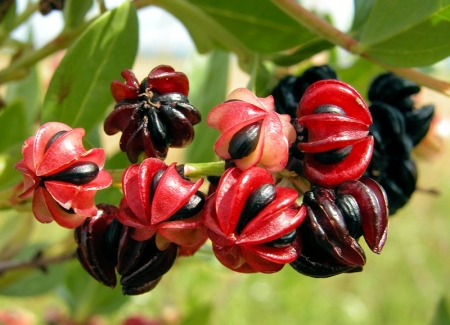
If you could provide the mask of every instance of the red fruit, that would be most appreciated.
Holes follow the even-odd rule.
[[[212,242],[215,255],[222,264],[236,272],[251,273],[256,272],[271,273],[279,271],[285,264],[294,261],[301,251],[301,239],[296,230],[303,220],[306,211],[304,207],[300,207],[295,203],[298,193],[294,190],[282,187],[275,187],[273,178],[267,170],[259,167],[253,167],[243,171],[237,168],[230,168],[223,175],[218,185],[216,192],[207,199],[202,217],[208,229],[208,235]]]
[[[300,135],[300,141],[297,145],[298,149],[304,153],[305,170],[304,175],[312,184],[328,188],[335,187],[344,181],[357,179],[362,176],[370,161],[373,150],[373,140],[369,133],[369,127],[372,122],[370,113],[363,99],[354,88],[343,82],[331,79],[316,82],[307,88],[299,104],[297,112],[298,124],[301,129]]]
[[[203,194],[198,191],[204,179],[200,179],[195,183],[181,177],[177,171],[175,163],[168,166],[160,160],[155,158],[147,158],[140,164],[133,164],[125,170],[122,180],[122,185],[124,196],[120,204],[120,210],[118,214],[119,220],[125,225],[133,227],[132,237],[137,240],[145,240],[157,234],[169,242],[173,242],[182,247],[186,247],[186,252],[192,252],[190,248],[196,247],[197,250],[206,239],[206,235],[200,213],[205,199]]]
[[[87,217],[96,216],[97,210],[93,200],[97,190],[108,187],[112,182],[110,175],[102,169],[105,161],[105,154],[103,149],[95,148],[87,151],[83,146],[82,141],[85,131],[80,128],[72,129],[67,125],[56,122],[49,122],[40,127],[35,136],[28,138],[23,145],[22,151],[24,159],[18,162],[14,167],[24,175],[23,193],[18,197],[22,198],[33,197],[32,208],[36,219],[43,223],[48,223],[54,220],[60,225],[67,228],[74,228],[80,225]]]
[[[243,170],[260,164],[270,171],[275,172],[282,170],[287,164],[290,146],[295,140],[295,130],[290,123],[290,116],[285,114],[281,115],[275,112],[273,97],[259,98],[247,89],[239,88],[229,94],[226,101],[212,109],[207,118],[207,124],[214,129],[218,129],[221,133],[215,144],[214,149],[217,155],[226,160],[233,159],[236,166]]]
[[[190,105],[187,97],[189,90],[189,83],[186,75],[181,72],[177,72],[170,66],[161,65],[153,69],[143,81],[139,83],[132,71],[124,70],[121,75],[125,78],[125,83],[116,80],[111,83],[111,90],[114,98],[117,102],[114,109],[104,121],[104,130],[106,134],[111,135],[121,132],[120,149],[125,152],[132,163],[136,163],[143,152],[146,157],[154,157],[165,159],[169,147],[182,148],[191,143],[194,137],[193,125],[199,123],[201,119],[200,113],[194,106]]]

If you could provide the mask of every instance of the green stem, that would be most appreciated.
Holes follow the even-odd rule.
[[[70,252],[57,256],[43,257],[39,254],[30,260],[21,261],[19,260],[12,260],[0,261],[0,275],[8,271],[27,268],[36,268],[45,269],[48,265],[65,262],[65,261],[70,260],[75,258],[74,252]]]
[[[68,30],[63,30],[58,36],[38,50],[26,53],[14,61],[7,67],[0,71],[0,84],[19,79],[27,75],[29,68],[38,62],[60,50],[67,48],[96,18],[95,18],[85,22],[76,28]]]
[[[0,32],[0,44],[3,44],[6,39],[13,30],[19,26],[29,18],[33,13],[37,11],[39,7],[39,3],[35,3],[29,2],[25,10],[18,16],[17,17],[11,25],[6,25]]]
[[[247,88],[254,93],[258,92],[257,91],[257,78],[259,70],[260,59],[258,54],[255,54],[255,55],[251,69],[250,77],[251,77],[248,85]]]
[[[100,11],[102,14],[106,12],[107,10],[107,8],[105,4],[104,0],[97,0],[98,6],[99,4]]]
[[[184,170],[185,176],[195,178],[203,177],[208,176],[221,176],[225,169],[225,163],[223,160],[218,162],[193,163],[188,163],[184,164]],[[108,169],[107,171],[111,176],[113,180],[112,186],[121,187],[122,178],[123,172],[124,174],[124,169]]]
[[[289,15],[302,25],[310,30],[315,34],[334,44],[352,52],[352,48],[357,44],[357,41],[335,28],[327,22],[312,13],[293,0],[270,0],[288,15]]]
[[[310,12],[293,0],[270,0],[288,15],[289,15],[302,25],[310,30],[317,35],[334,44],[344,49],[353,54],[358,55],[404,78],[444,94],[450,97],[450,83],[422,73],[416,70],[391,66],[383,63],[373,58],[369,55],[359,51],[360,45],[357,41],[346,34],[340,31],[324,20],[318,17]]]
[[[185,175],[189,177],[196,178],[204,176],[221,176],[225,169],[225,161],[217,161],[219,162],[196,163],[189,163],[184,165],[184,169]]]

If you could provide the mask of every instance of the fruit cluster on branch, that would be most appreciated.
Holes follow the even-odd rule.
[[[110,135],[121,132],[120,147],[131,163],[122,174],[123,198],[118,205],[94,204],[95,192],[111,185],[112,179],[103,167],[106,158],[102,149],[85,150],[81,141],[85,131],[56,122],[45,123],[23,146],[23,159],[15,165],[24,177],[22,198],[32,198],[32,209],[38,221],[45,223],[55,220],[61,226],[75,229],[78,259],[90,275],[107,286],[116,287],[118,273],[124,294],[140,294],[152,290],[179,257],[194,255],[209,238],[215,257],[227,268],[240,273],[274,273],[289,263],[297,272],[314,277],[327,277],[346,272],[361,271],[367,260],[359,241],[362,236],[373,253],[380,253],[387,239],[389,208],[393,212],[405,204],[415,187],[415,166],[408,153],[427,133],[433,113],[433,107],[415,108],[409,96],[418,91],[417,86],[390,74],[378,77],[370,87],[370,108],[353,87],[337,79],[336,73],[328,66],[312,67],[301,76],[289,76],[283,79],[268,97],[262,99],[243,87],[232,91],[224,102],[211,109],[206,119],[207,125],[221,132],[213,148],[217,156],[225,161],[221,177],[208,177],[209,193],[201,192],[204,177],[193,181],[188,177],[189,165],[165,164],[168,148],[189,146],[194,137],[194,126],[202,120],[199,111],[188,101],[189,85],[187,76],[169,66],[155,67],[141,83],[130,70],[122,71],[124,82],[114,80],[110,89],[117,104],[104,122],[104,131]],[[291,182],[292,175],[309,185],[301,191]],[[400,147],[404,155],[396,159]]]

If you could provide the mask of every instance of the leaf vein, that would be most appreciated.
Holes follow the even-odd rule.
[[[272,28],[282,31],[288,31],[292,32],[294,30],[291,28],[287,28],[286,25],[278,24],[268,20],[259,18],[254,16],[251,16],[232,11],[222,9],[218,9],[210,6],[202,6],[203,10],[211,15],[215,15],[247,23],[252,23],[260,26]]]

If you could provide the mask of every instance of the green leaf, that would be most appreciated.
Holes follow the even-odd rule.
[[[24,141],[29,136],[28,131],[30,126],[26,124],[27,120],[22,101],[16,101],[6,107],[0,115],[0,125],[2,126],[0,129],[0,190],[10,187],[18,183],[22,175],[14,169],[14,165],[22,158],[21,147]]]
[[[198,125],[194,126],[195,134],[194,140],[187,149],[186,158],[187,162],[194,163],[213,161],[217,159],[213,149],[214,144],[219,135],[218,131],[211,128],[206,125],[206,117],[211,109],[225,100],[227,93],[229,61],[229,53],[222,51],[215,51],[206,57],[206,60],[194,62],[192,68],[192,75],[189,76],[191,88],[189,99],[190,103],[196,107],[201,112],[202,120]]]
[[[13,186],[19,183],[22,177],[20,172],[14,169],[14,165],[22,158],[21,147],[22,145],[18,143],[10,146],[1,152],[0,153],[0,190],[3,190]]]
[[[378,0],[374,5],[361,31],[360,42],[357,51],[366,53],[384,63],[404,67],[423,66],[430,65],[450,55],[450,40],[448,36],[450,29],[450,0],[431,0],[427,1],[415,0]]]
[[[251,77],[247,86],[247,88],[259,97],[264,97],[268,96],[276,85],[278,81],[275,77],[274,74],[269,72],[269,70],[259,58],[256,55],[251,63]]]
[[[105,14],[91,25],[69,49],[54,74],[45,98],[42,117],[43,122],[58,121],[74,127],[84,127],[87,133],[98,123],[102,120],[109,105],[112,101],[112,96],[110,92],[110,83],[115,79],[119,79],[121,70],[132,67],[137,51],[138,39],[138,24],[135,6],[129,1],[124,1],[122,5]]]
[[[39,295],[45,293],[59,285],[63,280],[64,268],[62,264],[54,264],[47,267],[46,271],[34,268],[35,269],[24,269],[7,272],[0,277],[0,295],[20,296],[18,297]]]
[[[124,169],[129,166],[131,165],[131,164],[127,157],[126,153],[121,151],[119,151],[110,157],[107,157],[107,159],[105,163],[105,169]]]
[[[9,208],[8,210],[0,211],[0,260],[10,259],[23,248],[24,248],[28,241],[31,233],[35,224],[31,212],[20,212]]]
[[[439,302],[437,306],[432,320],[429,325],[445,325],[450,324],[450,311],[447,304],[447,300],[443,297],[442,297]]]
[[[73,314],[80,324],[87,320],[92,315],[97,314],[108,313],[116,310],[127,301],[127,297],[123,295],[119,286],[114,289],[104,286],[92,278],[81,266],[77,260],[66,264],[64,287],[57,291],[67,302]]]
[[[88,142],[89,143],[89,147],[92,148],[96,147],[97,148],[101,147],[101,136],[100,132],[104,132],[98,127],[92,129],[91,130],[89,133],[87,133],[84,140]]]
[[[96,204],[104,203],[113,205],[118,206],[123,196],[121,189],[116,187],[111,186],[107,188],[97,192],[95,199]]]
[[[0,5],[0,13],[1,29],[2,29],[7,33],[13,28],[17,13],[16,12],[17,7],[16,2],[17,1],[12,0],[8,0],[6,1],[2,1]]]
[[[74,28],[80,25],[84,20],[85,16],[93,4],[93,0],[65,0],[64,11],[65,28],[68,29]]]
[[[26,123],[29,129],[37,122],[41,103],[42,95],[42,89],[38,72],[36,66],[30,67],[30,69],[27,77],[18,81],[9,82],[5,98],[6,103],[11,103],[19,100],[22,101],[23,107],[26,107],[26,112],[25,116]]]
[[[250,0],[245,1],[237,0],[218,1],[214,0],[170,0],[168,1],[158,1],[160,5],[180,19],[189,31],[199,51],[203,53],[217,47],[236,52],[236,48],[244,47],[251,51],[262,53],[272,53],[288,49],[307,42],[316,37],[312,33],[283,12],[270,1]]]
[[[264,59],[267,59],[278,65],[283,66],[289,66],[297,64],[302,61],[311,58],[312,56],[325,50],[327,50],[334,46],[334,45],[327,41],[319,38],[314,38],[309,41],[304,43],[297,47],[295,51],[289,53],[285,53],[279,54],[272,56],[265,56]]]
[[[263,53],[271,53],[290,48],[309,40],[314,37],[312,33],[305,28],[299,26],[297,22],[287,15],[270,1],[250,0],[245,1],[237,0],[220,1],[210,0],[191,0],[189,1],[199,7],[243,42],[252,50]]]
[[[2,126],[0,129],[0,152],[2,152],[11,146],[18,143],[22,143],[27,137],[29,133],[28,130],[27,120],[23,101],[15,101],[2,110],[0,114],[0,125]]]
[[[372,8],[375,2],[375,0],[354,0],[354,16],[352,25],[351,30],[353,31],[357,31],[361,29],[364,25],[366,22]]]

